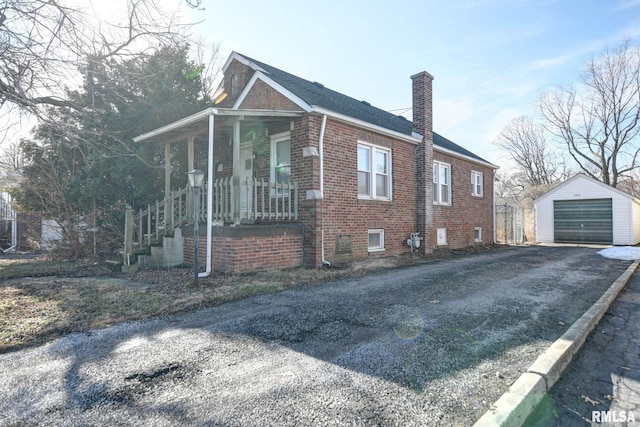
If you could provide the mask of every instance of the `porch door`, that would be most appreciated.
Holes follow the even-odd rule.
[[[242,146],[240,150],[240,170],[239,174],[241,186],[240,194],[241,198],[240,204],[241,210],[241,218],[249,218],[249,212],[252,208],[253,204],[252,198],[253,194],[252,188],[246,185],[247,179],[253,179],[253,145]]]

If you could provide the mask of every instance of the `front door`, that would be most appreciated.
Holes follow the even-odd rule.
[[[247,181],[253,179],[253,145],[248,145],[250,146],[241,147],[240,152],[240,170],[239,174],[241,187],[240,193],[241,199],[240,203],[241,211],[241,218],[249,218],[249,212],[252,208],[253,203],[252,199],[253,193],[253,187],[247,185]]]

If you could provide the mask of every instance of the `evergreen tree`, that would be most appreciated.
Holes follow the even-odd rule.
[[[81,257],[87,255],[82,230],[95,224],[104,232],[103,239],[122,229],[123,211],[127,204],[136,208],[156,200],[164,192],[164,147],[150,143],[134,145],[133,137],[206,108],[210,98],[203,91],[202,66],[188,59],[189,45],[171,45],[163,47],[151,56],[137,56],[125,61],[88,59],[83,73],[86,77],[83,90],[68,94],[68,98],[84,108],[50,107],[49,116],[53,119],[37,126],[31,139],[22,141],[21,146],[25,156],[24,181],[14,195],[22,208],[60,222],[70,257]],[[178,182],[186,180],[186,171],[176,170]],[[173,149],[177,151],[187,150],[183,145],[174,144]]]

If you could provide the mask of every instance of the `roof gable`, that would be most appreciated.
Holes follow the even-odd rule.
[[[577,181],[582,180],[589,182],[591,184],[597,185],[613,193],[615,193],[631,200],[637,200],[635,197],[623,191],[616,188],[610,186],[600,181],[586,175],[582,173],[578,173],[569,179],[560,184],[546,193],[540,196],[535,201],[538,202],[552,196],[554,194],[565,187],[574,183]]]
[[[311,106],[321,107],[361,120],[407,135],[412,135],[412,123],[404,117],[395,115],[375,107],[366,102],[357,100],[332,90],[317,82],[311,82],[304,79],[243,55],[238,54],[251,64],[263,71],[272,79]]]
[[[303,101],[299,99],[293,94],[266,78],[261,72],[257,71],[238,98],[233,107],[236,109],[273,109],[295,111],[303,110],[309,112],[309,108]]]
[[[254,77],[262,75],[263,81],[275,83],[275,89],[287,96],[288,92],[292,100],[303,109],[308,110],[302,105],[306,104],[311,107],[318,107],[328,110],[408,136],[414,136],[413,129],[413,123],[409,120],[402,116],[398,116],[373,106],[364,101],[360,101],[330,89],[319,83],[309,81],[239,53],[233,52],[223,67],[224,71],[234,59],[256,70]],[[471,160],[495,166],[468,150],[433,132],[433,143],[447,151],[451,151]],[[238,108],[241,104],[240,98],[234,107]]]

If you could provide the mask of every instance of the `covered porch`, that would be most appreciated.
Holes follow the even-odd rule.
[[[291,132],[295,122],[304,113],[293,111],[243,110],[210,108],[134,138],[135,143],[164,144],[164,194],[159,194],[156,203],[126,214],[124,252],[124,265],[130,265],[135,254],[160,245],[168,238],[175,238],[177,228],[183,236],[182,256],[174,256],[174,265],[192,260],[188,253],[194,240],[181,231],[183,227],[204,226],[200,247],[207,250],[201,259],[206,269],[201,275],[209,274],[216,263],[212,246],[214,227],[217,235],[244,239],[255,229],[258,235],[265,236],[264,227],[271,225],[294,224],[299,220],[298,204],[300,191],[298,182],[291,178]],[[188,185],[185,171],[199,169],[205,172],[205,183],[199,194],[199,210],[194,214],[194,191]],[[240,227],[248,229],[241,233],[222,232],[227,227]]]

